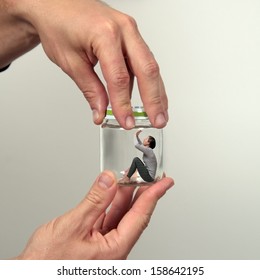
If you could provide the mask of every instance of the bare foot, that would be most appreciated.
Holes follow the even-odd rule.
[[[123,184],[124,184],[130,183],[130,178],[128,178],[127,176],[123,178],[118,181],[118,183]]]

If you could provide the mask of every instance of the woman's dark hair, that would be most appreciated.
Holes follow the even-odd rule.
[[[150,136],[149,137],[148,141],[149,143],[149,147],[153,149],[154,149],[156,145],[156,141],[154,137]]]

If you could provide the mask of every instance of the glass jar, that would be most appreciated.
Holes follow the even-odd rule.
[[[107,108],[107,113],[103,123],[100,129],[100,163],[101,171],[106,170],[111,170],[116,174],[119,185],[126,186],[133,186],[150,185],[163,177],[163,130],[152,127],[147,115],[144,111],[143,107],[139,106],[133,107],[133,112],[135,119],[135,127],[130,130],[126,130],[120,126],[114,116],[111,108]]]

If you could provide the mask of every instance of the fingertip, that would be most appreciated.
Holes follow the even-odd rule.
[[[114,173],[108,170],[106,170],[102,172],[99,176],[97,181],[100,187],[108,189],[109,188],[110,188],[116,184],[116,178]]]
[[[164,189],[168,190],[173,187],[175,183],[173,178],[169,177],[165,177],[163,178],[158,182],[160,183],[161,181],[161,184],[166,188]]]
[[[123,128],[127,130],[133,129],[135,126],[135,117],[134,119],[132,108],[131,103],[130,103],[126,105],[116,104],[112,102],[111,103],[113,114],[120,125]]]
[[[100,124],[100,114],[98,110],[94,109],[92,110],[92,114],[93,122],[96,124]]]
[[[170,177],[166,177],[168,181],[168,189],[172,188],[175,184],[175,183],[174,179]]]
[[[163,128],[166,126],[169,119],[169,116],[166,108],[165,110],[162,104],[158,104],[156,107],[151,105],[148,105],[144,104],[144,107],[150,121],[153,127],[158,128]]]
[[[159,113],[155,118],[154,122],[154,126],[157,128],[162,128],[166,126],[167,122],[167,118],[165,114],[163,113]]]
[[[169,177],[163,177],[162,179],[157,182],[153,185],[153,192],[156,192],[159,197],[163,196],[166,192],[174,186],[174,182],[173,178]]]
[[[93,109],[92,111],[92,115],[93,121],[96,125],[100,125],[103,121],[105,117],[105,113],[106,112],[95,109]]]
[[[131,115],[130,115],[126,117],[125,121],[125,125],[126,129],[131,129],[135,127],[135,121],[133,116]]]

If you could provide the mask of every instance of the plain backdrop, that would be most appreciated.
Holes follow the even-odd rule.
[[[175,179],[176,185],[158,204],[149,226],[129,256],[130,259],[260,259],[260,178],[259,174],[260,160],[260,0],[124,0],[110,0],[106,2],[120,10],[131,15],[137,20],[140,31],[158,61],[168,94],[170,119],[169,125],[164,129],[164,165],[166,173]],[[38,47],[14,62],[8,71],[0,74],[0,258],[9,258],[20,253],[35,228],[75,206],[84,196],[99,172],[99,127],[92,124],[89,106],[76,86],[58,67],[49,61],[39,45]],[[133,103],[139,103],[138,90],[135,86]]]

